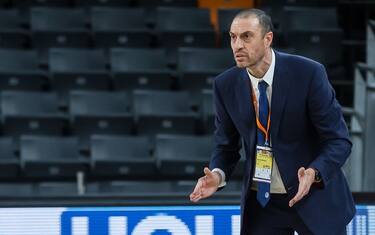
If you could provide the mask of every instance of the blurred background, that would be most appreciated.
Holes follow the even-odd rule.
[[[358,205],[375,205],[375,0],[128,0],[0,0],[0,205],[0,209],[17,207],[126,206],[176,205],[191,206],[188,196],[209,160],[212,148],[213,120],[212,81],[215,76],[234,65],[228,32],[232,19],[241,9],[256,7],[264,10],[271,16],[275,27],[273,47],[277,50],[309,57],[325,65],[331,83],[343,110],[353,143],[352,155],[343,168]],[[225,205],[239,205],[244,159],[242,157],[228,186],[211,199],[203,201],[200,205],[216,205],[217,212]],[[359,207],[359,218],[351,227],[350,234],[375,234],[375,210]],[[2,228],[8,223],[9,230],[0,230],[1,234],[18,234],[4,217],[0,217]],[[74,234],[108,234],[101,230],[91,230]],[[32,232],[25,230],[27,234],[56,234],[53,232]],[[24,211],[16,210],[14,224]],[[165,233],[157,232],[151,234],[175,234],[165,229]],[[65,230],[60,234],[73,234],[72,230]],[[232,234],[238,234],[237,228],[232,230]],[[45,216],[50,212],[39,212]],[[211,235],[207,231],[199,234]]]

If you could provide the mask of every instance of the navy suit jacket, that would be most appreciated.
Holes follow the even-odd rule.
[[[341,168],[350,154],[352,145],[349,139],[348,131],[342,115],[341,108],[335,97],[335,93],[328,80],[324,66],[312,60],[299,56],[282,53],[275,51],[276,61],[272,89],[271,112],[271,138],[274,155],[283,181],[288,194],[295,195],[298,190],[298,181],[297,172],[300,167],[311,167],[317,169],[322,177],[323,187],[312,186],[308,195],[294,205],[304,222],[315,234],[330,235],[337,233],[355,216],[355,208],[352,196]],[[254,109],[251,102],[252,91],[248,74],[245,68],[232,67],[216,77],[214,81],[215,124],[216,128],[214,135],[214,149],[211,159],[210,168],[221,168],[229,178],[240,157],[239,152],[243,141],[246,155],[241,202],[241,235],[249,235],[246,229],[247,221],[251,220],[253,210],[248,205],[248,193],[251,187],[256,143],[256,125]]]

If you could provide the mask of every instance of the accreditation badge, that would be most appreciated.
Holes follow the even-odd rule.
[[[271,183],[271,179],[272,169],[273,159],[272,148],[265,146],[257,146],[256,149],[256,156],[255,161],[256,165],[255,166],[255,171],[253,179],[255,181],[262,182]]]

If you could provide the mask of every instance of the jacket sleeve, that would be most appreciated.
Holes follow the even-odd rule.
[[[342,114],[341,107],[335,97],[335,93],[328,80],[326,72],[323,66],[319,65],[315,71],[309,88],[308,101],[308,109],[310,118],[319,137],[320,150],[317,157],[309,166],[318,170],[321,174],[324,185],[328,185],[336,173],[341,170],[341,168],[349,156],[351,151],[352,144],[349,138],[349,134]]]
[[[239,150],[241,149],[241,141],[239,133],[234,124],[229,114],[228,113],[219,90],[216,79],[215,78],[214,87],[215,120],[214,145],[214,149],[211,158],[210,165],[210,169],[218,168],[224,171],[225,175],[226,181],[228,181],[236,165],[240,158]]]

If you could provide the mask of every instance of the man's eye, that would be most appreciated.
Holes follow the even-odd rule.
[[[242,35],[241,34],[241,39],[245,41],[250,41],[252,36],[250,35],[252,34],[247,33]]]

